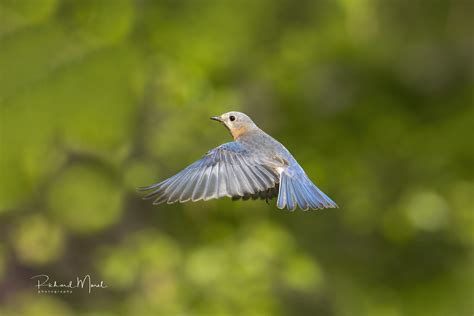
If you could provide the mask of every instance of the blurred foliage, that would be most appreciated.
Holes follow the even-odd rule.
[[[51,223],[47,222],[44,218],[38,215],[34,215],[24,219],[12,233],[11,239],[14,248],[19,260],[26,265],[37,265],[39,266],[56,260],[63,254],[63,232],[61,228]]]
[[[104,229],[118,221],[122,208],[122,193],[117,184],[117,180],[108,176],[101,170],[88,165],[82,166],[76,164],[66,170],[55,178],[55,182],[51,186],[47,199],[48,208],[51,212],[51,216],[64,224],[64,226],[74,231],[83,232],[93,232]]]
[[[474,124],[472,56],[473,3],[467,0],[304,0],[175,1],[127,0],[0,0],[0,237],[0,315],[333,315],[337,316],[470,315],[474,312],[474,199],[472,128]],[[217,201],[155,206],[139,197],[134,188],[166,178],[197,159],[209,149],[229,140],[226,130],[206,118],[231,110],[240,110],[249,114],[262,128],[284,143],[293,153],[316,184],[341,206],[338,210],[293,213],[277,210],[273,203]],[[105,282],[109,288],[63,294],[37,294],[31,276],[45,273],[57,280],[69,280],[88,274]]]

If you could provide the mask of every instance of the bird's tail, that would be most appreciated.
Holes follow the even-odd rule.
[[[338,207],[336,203],[314,185],[303,171],[292,174],[288,172],[290,170],[286,170],[280,174],[279,193],[277,203],[277,207],[281,209],[287,208],[288,210],[293,211],[298,206],[303,210],[313,209],[334,208]]]

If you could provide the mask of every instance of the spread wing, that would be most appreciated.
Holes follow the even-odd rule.
[[[269,189],[265,191],[259,191],[253,194],[247,194],[243,196],[234,196],[233,195],[232,200],[239,200],[241,199],[245,201],[250,199],[255,200],[259,199],[268,201],[275,197],[277,197],[279,192],[279,184],[277,183],[274,187]]]
[[[222,197],[241,197],[252,196],[261,192],[266,192],[276,186],[279,180],[279,176],[275,169],[275,163],[267,160],[254,152],[248,150],[240,142],[231,142],[222,145],[210,151],[201,159],[195,162],[177,174],[162,182],[138,189],[142,191],[154,190],[147,194],[143,199],[155,199],[153,204],[182,202],[214,199]]]

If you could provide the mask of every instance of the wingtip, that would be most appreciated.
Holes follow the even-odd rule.
[[[163,199],[160,197],[156,198],[153,202],[152,205],[157,205],[167,203],[168,200],[167,199]]]
[[[150,186],[145,186],[147,187],[137,187],[136,190],[137,192],[141,192],[148,191],[151,189]]]

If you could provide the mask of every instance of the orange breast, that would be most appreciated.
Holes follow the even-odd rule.
[[[235,129],[235,128],[231,130],[231,133],[234,139],[235,140],[239,138],[239,137],[247,132],[247,128],[243,127],[239,127],[241,128]]]

